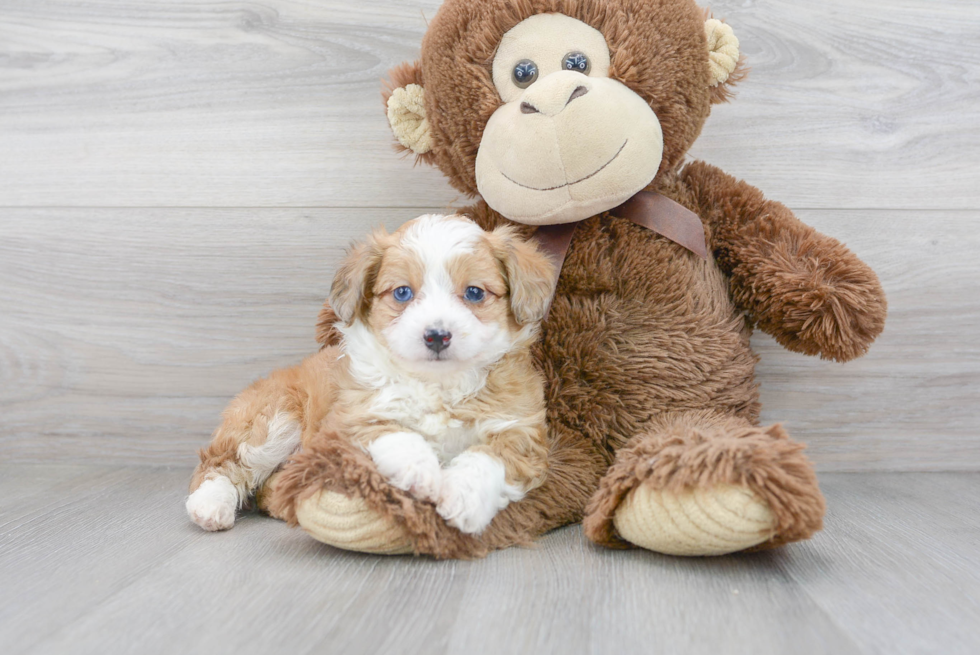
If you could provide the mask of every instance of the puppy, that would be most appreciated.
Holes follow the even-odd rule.
[[[445,521],[466,533],[481,533],[499,511],[542,483],[548,470],[543,382],[529,354],[551,295],[556,270],[546,256],[505,227],[487,233],[463,216],[424,215],[407,223],[392,235],[380,229],[352,249],[334,278],[329,301],[339,320],[333,327],[341,335],[340,346],[327,347],[295,367],[278,371],[245,390],[230,404],[192,479],[186,507],[191,519],[207,531],[233,527],[236,511],[281,464],[326,425],[362,446],[392,485],[434,504]]]

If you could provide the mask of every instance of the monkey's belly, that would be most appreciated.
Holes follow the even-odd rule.
[[[749,347],[750,330],[727,296],[716,284],[692,284],[687,288],[703,295],[688,295],[681,301],[667,293],[662,303],[581,289],[579,293],[556,297],[554,314],[558,314],[546,327],[540,355],[549,373],[549,419],[561,421],[615,450],[660,413],[711,410],[757,420],[758,396],[753,376],[756,357]]]

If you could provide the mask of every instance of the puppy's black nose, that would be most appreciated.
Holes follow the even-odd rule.
[[[427,348],[437,353],[449,347],[452,336],[450,332],[445,330],[429,328],[424,333],[424,341]]]

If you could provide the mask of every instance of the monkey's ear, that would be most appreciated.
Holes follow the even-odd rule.
[[[729,25],[708,15],[704,25],[707,43],[711,81],[710,86],[711,99],[712,103],[717,103],[729,101],[733,95],[732,87],[744,78],[748,72],[744,62],[744,57],[740,55],[738,39]]]
[[[382,95],[386,105],[388,121],[401,149],[411,151],[422,160],[428,161],[431,156],[432,142],[430,126],[425,107],[425,92],[422,83],[422,71],[419,62],[402,64],[391,70]]]

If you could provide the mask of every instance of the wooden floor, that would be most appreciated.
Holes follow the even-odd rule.
[[[792,654],[911,653],[976,654],[980,649],[980,520],[975,500],[980,494],[980,473],[825,474],[822,483],[830,504],[826,528],[811,541],[772,552],[708,559],[671,558],[642,551],[610,551],[587,543],[579,525],[557,530],[533,548],[511,549],[471,562],[351,554],[319,544],[300,531],[263,515],[245,515],[229,533],[206,534],[186,520],[181,502],[188,470],[147,467],[0,466],[0,651],[7,655],[26,653],[419,653],[424,654],[577,653]]]

